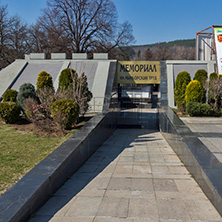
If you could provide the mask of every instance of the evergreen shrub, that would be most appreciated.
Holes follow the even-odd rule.
[[[52,89],[53,87],[52,76],[48,73],[45,71],[41,71],[43,72],[40,72],[38,76],[36,85],[37,89],[37,91],[40,89],[44,88],[48,88]]]
[[[201,103],[197,102],[189,102],[188,104],[187,102],[186,111],[190,116],[200,116],[201,110]]]
[[[218,76],[219,75],[215,72],[213,72],[212,74],[211,72],[209,79],[210,77],[210,81],[211,81],[217,78]]]
[[[206,91],[205,87],[207,78],[208,80],[207,71],[203,69],[200,69],[199,71],[198,69],[194,76],[194,80],[198,80],[200,82],[201,88],[201,102],[204,103],[206,102]]]
[[[14,102],[1,102],[0,105],[0,118],[6,123],[14,123],[18,120],[20,116],[21,110],[20,106]]]
[[[187,85],[185,93],[185,98],[186,104],[190,102],[203,102],[201,101],[202,97],[202,88],[200,82],[196,80],[191,81],[188,85]]]
[[[196,116],[200,117],[205,116],[211,116],[213,112],[213,110],[210,106],[209,104],[204,104],[197,102],[189,102],[187,105],[186,109],[187,113],[191,116]]]
[[[190,74],[188,72],[184,71],[183,71],[178,74],[176,79],[174,92],[175,96],[175,101],[178,109],[183,112],[184,111],[185,111],[186,102],[185,101],[185,93],[186,87],[191,80]]]
[[[201,104],[201,108],[200,106],[201,112],[201,116],[211,116],[213,112],[213,110],[211,106],[208,104],[205,103]]]
[[[76,123],[77,119],[79,115],[79,106],[75,101],[68,99],[61,99],[54,102],[51,109],[52,116],[54,120],[61,128],[62,129],[67,129],[71,128],[74,123]]]
[[[11,89],[7,89],[4,94],[3,97],[3,102],[16,102],[16,98],[18,93],[16,90]]]
[[[36,94],[35,87],[30,83],[25,83],[20,86],[19,91],[17,97],[17,103],[22,107],[23,107],[23,103],[25,99],[30,98],[34,99],[34,100],[38,101],[37,95]]]
[[[59,77],[59,89],[68,89],[68,88],[72,83],[73,85],[73,78],[76,74],[76,71],[70,68],[65,68],[67,69],[64,69],[61,73]]]
[[[203,69],[199,69],[201,70],[197,70],[194,76],[194,79],[192,80],[198,80],[200,82],[201,86],[205,87],[204,86],[204,85],[208,77],[207,75],[207,71]]]

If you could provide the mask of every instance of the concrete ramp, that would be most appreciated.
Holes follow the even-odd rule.
[[[12,89],[14,89],[18,91],[20,86],[24,83],[30,83],[34,85],[36,88],[36,84],[38,75],[41,71],[45,71],[49,73],[52,77],[53,81],[55,81],[55,80],[59,74],[64,63],[64,61],[40,61],[31,60],[27,62],[27,65],[15,83],[13,84]]]
[[[14,82],[16,82],[17,79],[21,73],[22,73],[28,62],[25,60],[17,60],[11,64],[2,70],[1,69],[0,76],[0,101],[5,91],[12,86]]]

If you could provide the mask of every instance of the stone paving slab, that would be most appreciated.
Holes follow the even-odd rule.
[[[43,222],[47,221],[60,222],[66,221],[75,222],[170,222],[217,222],[222,221],[222,218],[186,169],[177,156],[162,136],[160,132],[142,129],[119,129],[107,140],[79,171],[72,176],[36,214],[29,222]]]
[[[184,117],[180,119],[189,127],[192,132],[197,134],[197,136],[201,142],[207,146],[209,150],[213,153],[220,162],[222,162],[222,118],[205,118],[191,117],[193,118],[188,117]]]

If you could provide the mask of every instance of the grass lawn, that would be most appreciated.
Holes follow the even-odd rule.
[[[51,137],[41,137],[31,132],[27,132],[16,130],[9,126],[0,122],[0,195],[8,189],[21,178],[36,165],[53,151],[73,134],[77,129],[73,129],[66,136],[62,137],[55,138]],[[85,124],[83,122],[81,125]]]

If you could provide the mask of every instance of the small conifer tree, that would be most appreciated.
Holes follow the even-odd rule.
[[[186,110],[185,93],[187,84],[191,81],[191,78],[189,73],[185,71],[183,71],[178,74],[176,79],[174,93],[175,97],[175,101],[178,109],[182,112],[184,112]]]

